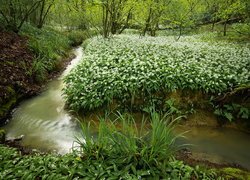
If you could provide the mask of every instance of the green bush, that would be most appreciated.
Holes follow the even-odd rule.
[[[233,30],[235,30],[238,34],[238,36],[245,36],[249,38],[250,38],[250,22],[246,23],[237,23],[232,25]]]
[[[67,32],[66,33],[66,34],[69,39],[72,46],[77,46],[81,44],[87,39],[92,37],[97,34],[96,32],[92,30],[93,31],[89,30],[75,30]]]

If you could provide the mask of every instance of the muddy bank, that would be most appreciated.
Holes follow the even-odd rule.
[[[21,154],[24,155],[32,154],[34,151],[33,149],[25,147],[22,146],[21,143],[20,143],[23,138],[23,136],[17,137],[16,138],[7,140],[6,137],[6,132],[4,130],[0,130],[0,144],[4,144],[5,146],[14,148],[18,149]],[[36,152],[38,152],[37,150]]]
[[[206,169],[214,169],[214,170],[217,174],[222,176],[226,178],[227,179],[234,180],[238,180],[249,179],[250,177],[250,171],[237,164],[223,163],[219,163],[215,161],[207,160],[209,159],[204,159],[204,155],[195,153],[193,153],[190,151],[186,149],[181,149],[176,155],[176,159],[183,161],[184,163],[189,165],[193,167],[200,166],[205,168]]]
[[[35,57],[32,53],[28,48],[27,43],[27,38],[18,35],[14,33],[8,32],[0,32],[0,92],[0,124],[3,123],[10,110],[17,102],[22,96],[29,95],[33,95],[39,88],[39,86],[33,82],[33,78],[28,75],[28,70],[32,68],[32,62]]]
[[[34,71],[34,62],[36,58],[35,54],[32,52],[28,46],[28,38],[11,32],[0,31],[0,126],[2,126],[10,116],[11,110],[22,100],[27,98],[38,94],[44,86],[43,82],[38,82],[35,78]],[[48,80],[52,79],[60,74],[74,56],[71,52],[68,52],[61,62],[57,66],[53,71],[46,74]]]

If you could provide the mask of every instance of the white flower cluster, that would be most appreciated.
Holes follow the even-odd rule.
[[[68,103],[72,109],[78,110],[82,108],[87,109],[94,109],[112,101],[114,99],[126,98],[136,94],[146,94],[155,93],[159,91],[173,91],[177,89],[185,89],[200,90],[211,93],[219,93],[237,85],[249,83],[250,77],[250,49],[246,46],[242,47],[232,44],[212,43],[199,41],[196,36],[183,38],[179,41],[175,41],[173,37],[145,37],[141,38],[134,35],[122,35],[106,40],[96,37],[92,39],[86,48],[85,56],[81,64],[76,67],[65,79],[66,87],[64,90]]]

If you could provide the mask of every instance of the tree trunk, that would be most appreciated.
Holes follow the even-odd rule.
[[[150,34],[150,36],[155,37],[156,35],[156,29],[151,29]]]
[[[104,38],[108,38],[109,34],[109,21],[108,17],[109,19],[109,14],[108,7],[104,5],[103,8],[103,36]]]
[[[211,31],[213,32],[214,31],[215,23],[215,19],[213,18],[212,26]]]
[[[42,28],[43,24],[43,16],[45,5],[45,0],[43,0],[41,4],[41,8],[38,22],[37,26],[39,29]]]
[[[131,12],[132,8],[131,8],[128,13],[127,16],[125,24],[121,27],[118,33],[119,34],[121,34],[127,27],[128,29],[129,23],[130,18],[131,20],[132,13]]]
[[[228,20],[226,20],[224,24],[223,35],[224,36],[228,35],[227,34],[227,24]]]
[[[149,12],[148,17],[145,24],[145,28],[143,29],[142,36],[145,36],[147,31],[148,31],[148,30],[150,23],[152,11],[152,10],[151,6]]]
[[[177,42],[179,40],[182,35],[182,25],[180,25],[179,28],[179,35],[177,39]]]
[[[41,11],[40,12],[39,21],[37,25],[38,28],[42,28],[44,24],[48,14],[49,14],[49,12],[54,3],[54,0],[48,5],[47,10],[45,7],[46,5],[45,0],[43,0],[42,3]]]

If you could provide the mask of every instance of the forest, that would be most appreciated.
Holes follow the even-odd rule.
[[[0,179],[50,180],[65,179],[164,179],[244,180],[250,179],[250,18],[250,0],[0,0]]]

